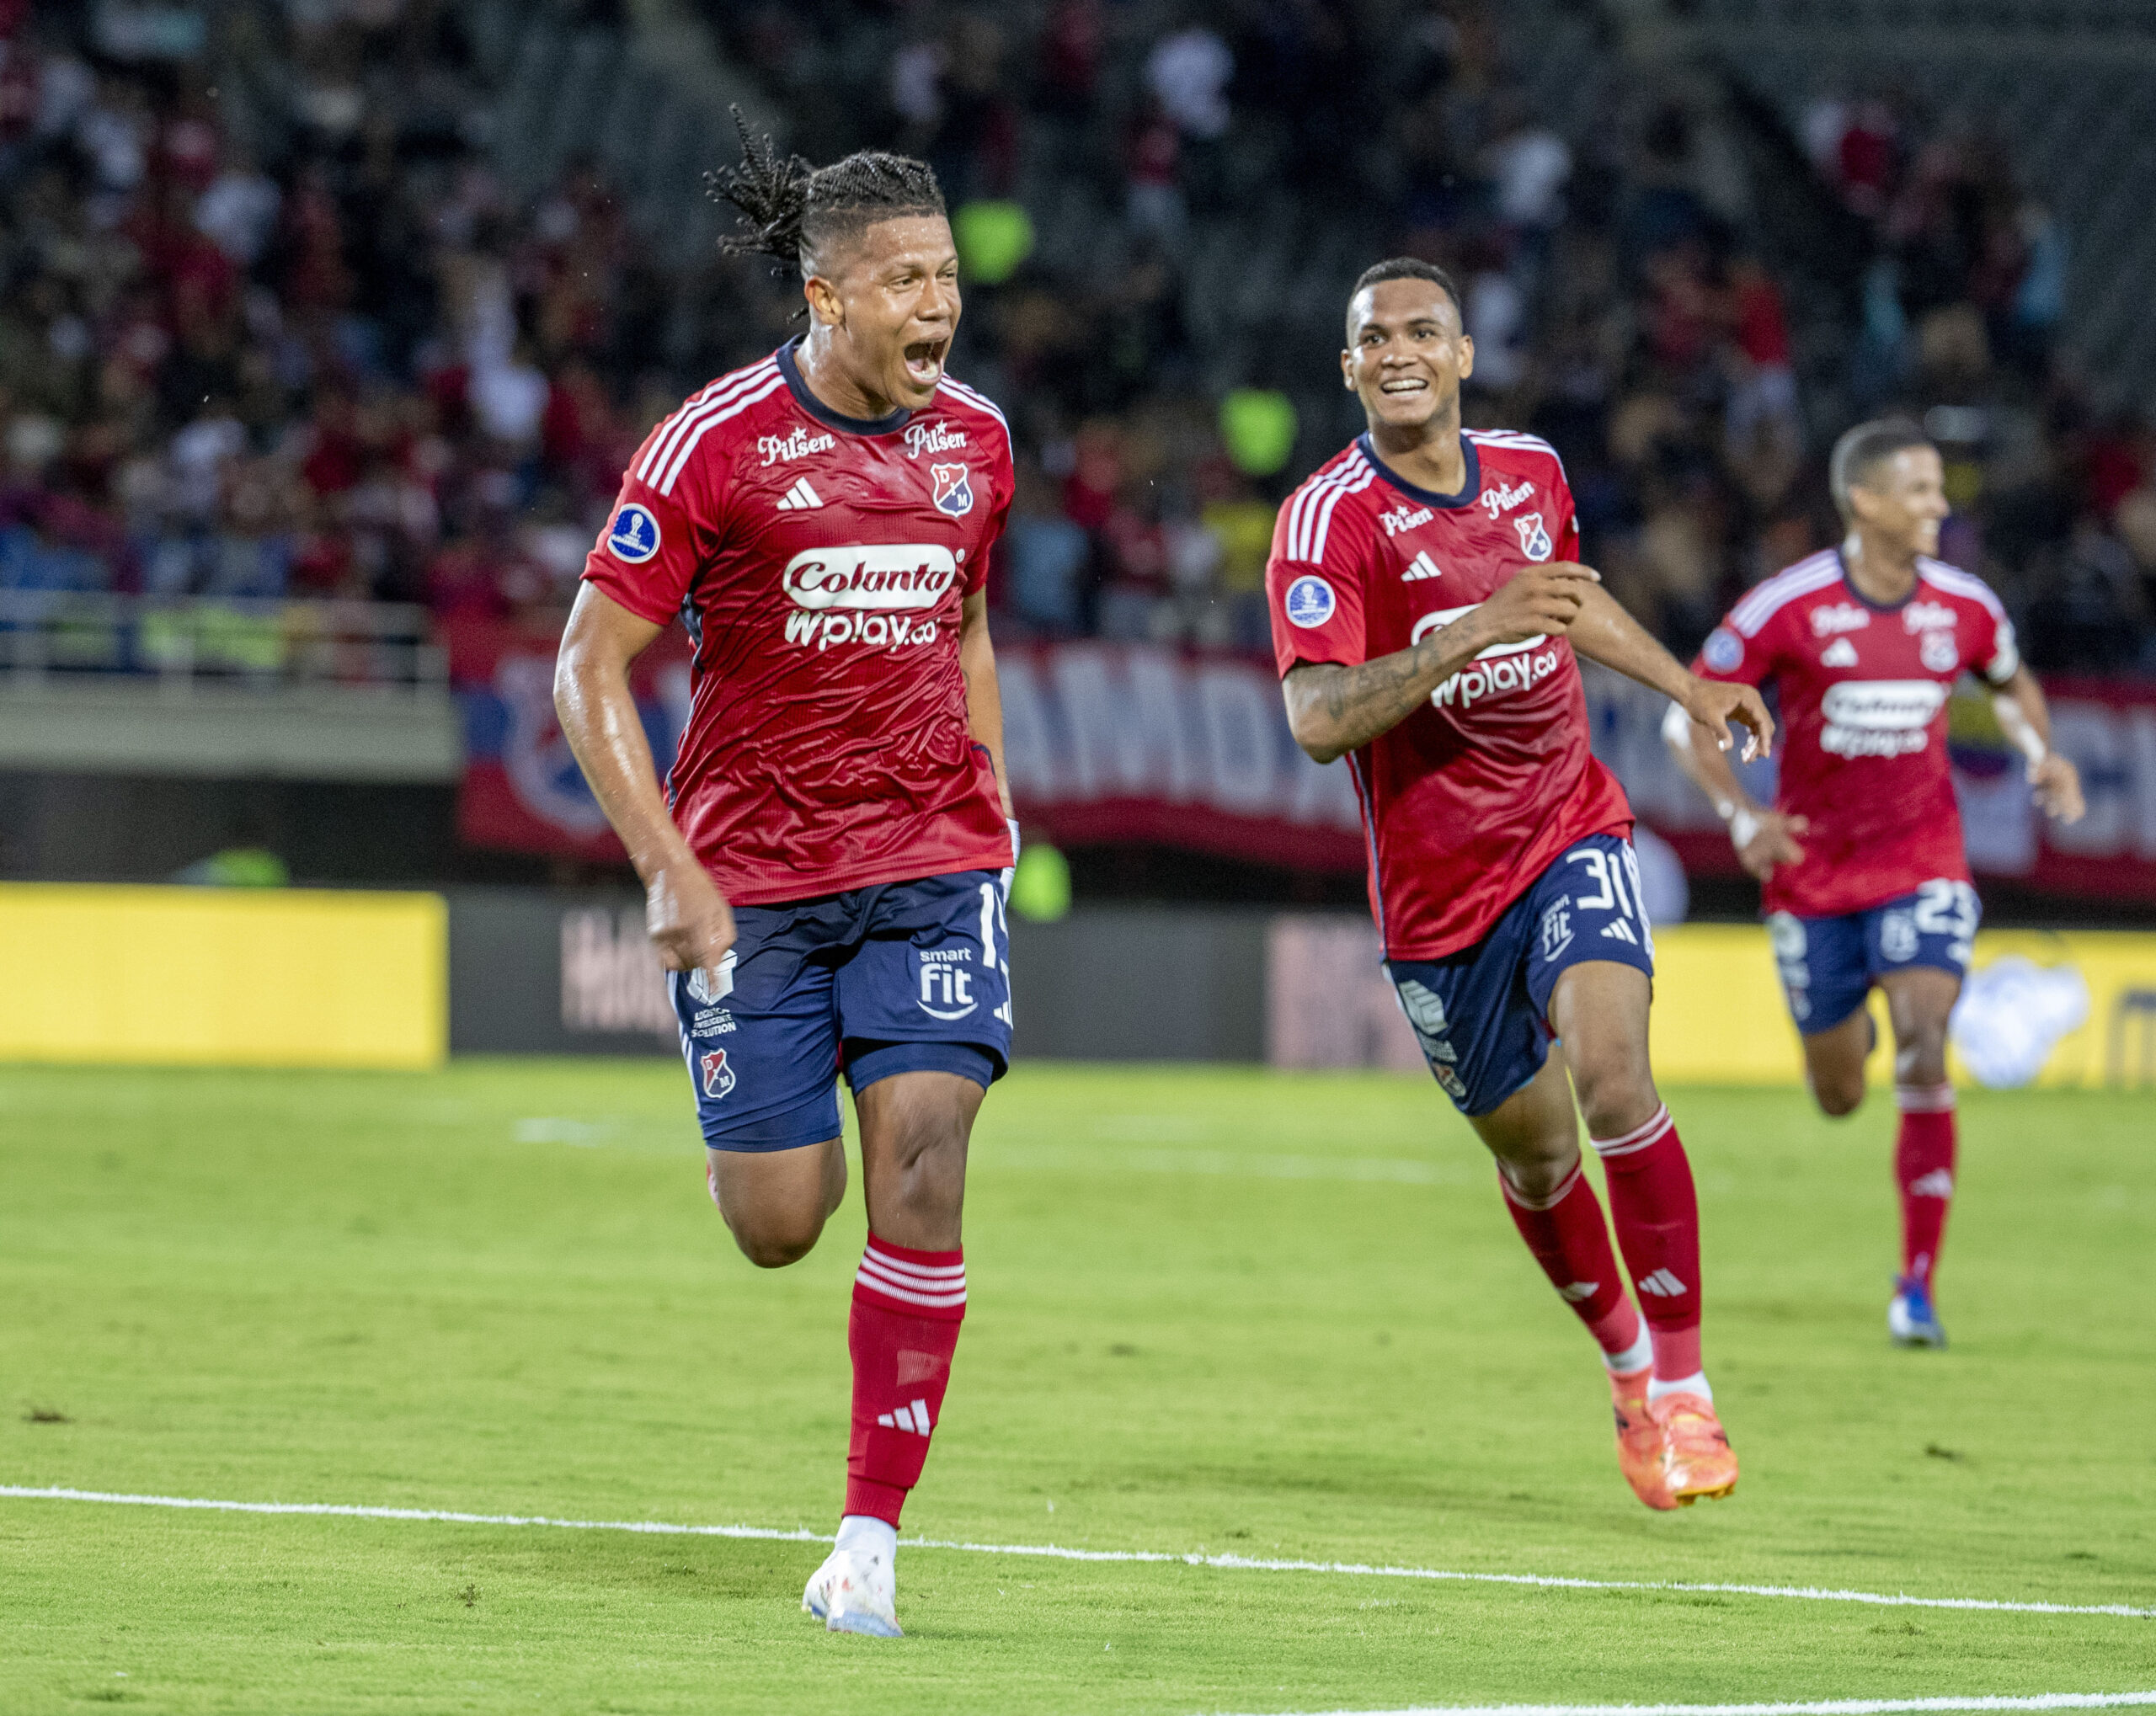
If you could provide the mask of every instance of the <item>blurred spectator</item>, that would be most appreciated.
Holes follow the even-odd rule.
[[[1230,115],[1225,93],[1235,68],[1234,56],[1219,35],[1202,24],[1194,24],[1159,41],[1150,52],[1146,66],[1147,86],[1166,118],[1187,136],[1205,141],[1218,140],[1228,131]]]
[[[1923,415],[1948,453],[1949,546],[2002,591],[2038,665],[2156,669],[2156,444],[2146,418],[2095,411],[2056,351],[2067,306],[2068,232],[1993,139],[1937,126],[1899,89],[1851,89],[1810,109],[1786,180],[1748,195],[1727,106],[1703,79],[1653,77],[1538,104],[1517,75],[1517,22],[1489,0],[1161,8],[1050,0],[1036,8],[760,3],[700,9],[808,155],[895,146],[929,157],[976,237],[954,369],[1009,409],[1022,480],[990,595],[1016,626],[1264,650],[1263,568],[1278,498],[1360,425],[1330,369],[1345,287],[1364,263],[1404,250],[1443,260],[1460,279],[1478,354],[1468,417],[1545,434],[1565,457],[1588,557],[1672,645],[1685,648],[1744,586],[1834,538],[1822,454],[1848,421],[1890,408]],[[204,50],[254,56],[248,66],[125,62],[71,34],[96,8],[0,15],[0,584],[427,601],[445,618],[554,624],[636,444],[686,392],[798,331],[798,283],[756,265],[680,256],[641,227],[596,163],[574,157],[535,187],[488,158],[499,99],[460,45],[461,5],[294,2]],[[626,29],[632,8],[580,8],[579,29]],[[290,111],[259,109],[260,88],[295,91]]]

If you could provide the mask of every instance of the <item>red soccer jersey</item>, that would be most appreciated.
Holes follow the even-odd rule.
[[[1706,641],[1694,670],[1705,677],[1777,688],[1780,701],[1778,811],[1807,818],[1801,862],[1777,868],[1763,891],[1766,909],[1819,917],[1865,910],[1913,892],[1929,879],[1970,879],[1948,759],[1946,702],[1954,681],[1968,669],[2003,686],[2020,666],[2013,628],[1997,598],[1980,579],[1938,561],[1919,559],[1917,589],[1899,605],[1883,609],[1865,600],[1848,580],[1838,551],[1827,551],[1796,563],[1751,590]]]
[[[1630,832],[1631,811],[1613,775],[1591,754],[1583,686],[1570,642],[1550,637],[1490,649],[1436,690],[1429,703],[1349,756],[1370,852],[1369,895],[1389,957],[1433,959],[1476,943],[1567,846],[1592,834]],[[1560,461],[1545,441],[1523,434],[1467,432],[1463,437],[1467,481],[1454,496],[1421,489],[1385,468],[1365,434],[1300,487],[1278,514],[1267,579],[1278,665],[1283,676],[1299,663],[1359,663],[1401,650],[1478,605],[1529,562],[1575,558],[1577,543],[1573,504]]]
[[[792,348],[712,383],[654,429],[630,463],[610,521],[583,575],[621,606],[658,625],[680,614],[695,643],[692,707],[667,785],[676,824],[731,901],[759,905],[1012,862],[989,754],[971,739],[958,646],[962,599],[981,588],[1014,491],[1013,461],[1003,415],[985,397],[946,376],[931,408],[867,422],[839,416],[808,392]]]

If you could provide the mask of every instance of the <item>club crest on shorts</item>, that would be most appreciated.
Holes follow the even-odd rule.
[[[1543,562],[1550,559],[1554,551],[1554,545],[1540,512],[1523,514],[1513,521],[1524,554],[1532,561]]]
[[[969,466],[963,463],[948,464],[937,463],[931,466],[930,472],[934,483],[934,504],[939,509],[953,517],[963,516],[970,511],[975,501],[970,484]]]
[[[1919,940],[1913,914],[1903,910],[1895,910],[1886,913],[1881,922],[1881,949],[1882,957],[1888,962],[1898,964],[1912,960],[1919,950]]]
[[[613,519],[605,545],[616,557],[629,564],[642,564],[650,560],[659,551],[662,542],[659,525],[651,510],[639,504],[629,503],[621,507]]]
[[[737,1081],[736,1074],[729,1066],[727,1050],[720,1048],[701,1052],[699,1055],[702,1090],[707,1098],[716,1100],[723,1098],[731,1091]]]

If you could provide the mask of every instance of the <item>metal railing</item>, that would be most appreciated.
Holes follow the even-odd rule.
[[[78,592],[0,590],[0,685],[18,690],[61,679],[78,683],[152,679],[177,692],[210,684],[265,688],[369,687],[421,695],[444,692],[448,684],[447,653],[435,640],[431,616],[421,607],[353,601],[143,598]]]

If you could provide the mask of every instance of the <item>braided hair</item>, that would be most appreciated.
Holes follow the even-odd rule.
[[[946,215],[945,200],[931,167],[915,158],[882,152],[859,152],[819,168],[798,155],[779,157],[768,136],[758,146],[737,108],[732,113],[744,152],[741,164],[707,175],[712,195],[732,204],[739,212],[735,233],[721,240],[721,248],[729,254],[764,254],[808,273],[814,259],[834,240],[851,238],[877,222],[891,218]]]

